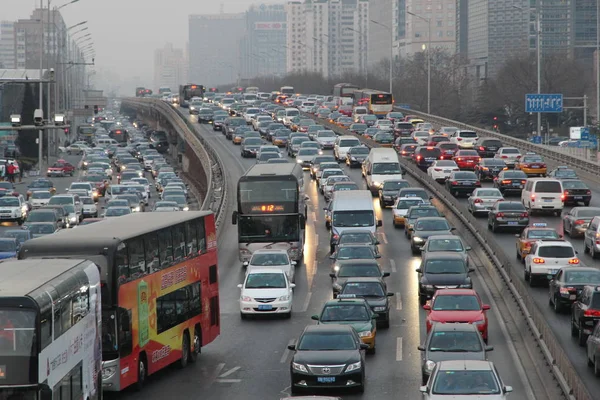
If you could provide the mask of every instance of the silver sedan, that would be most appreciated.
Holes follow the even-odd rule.
[[[468,199],[468,210],[475,216],[478,214],[487,214],[496,202],[500,200],[504,200],[502,193],[498,189],[492,188],[476,188],[471,194]]]

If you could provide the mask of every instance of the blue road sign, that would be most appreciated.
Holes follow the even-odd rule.
[[[398,104],[397,106],[400,108],[407,109],[411,109],[411,108],[410,104]]]
[[[542,137],[537,135],[535,135],[534,137],[533,135],[532,142],[535,144],[541,144],[542,142]]]
[[[558,113],[563,111],[563,94],[526,94],[525,105],[527,113],[534,113],[538,112],[549,113]]]
[[[581,139],[582,141],[586,141],[590,140],[590,131],[589,127],[582,127],[580,133],[581,131]]]

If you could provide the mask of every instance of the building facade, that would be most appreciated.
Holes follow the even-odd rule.
[[[15,39],[15,29],[13,21],[0,21],[0,68],[12,69],[16,68]]]
[[[179,89],[179,85],[187,83],[187,78],[185,75],[185,69],[184,65],[186,60],[182,49],[174,48],[172,43],[168,43],[162,48],[155,50],[154,61],[154,92],[158,94],[158,89],[162,86],[166,86],[171,88],[172,92],[177,93]]]
[[[239,79],[240,63],[239,50],[241,41],[245,34],[246,27],[245,22],[245,14],[224,14],[189,15],[189,77],[191,81],[208,87],[235,82]]]
[[[258,76],[282,76],[286,74],[287,40],[287,22],[285,6],[281,4],[266,5],[262,4],[257,6],[251,6],[245,14],[245,33],[240,42],[239,56],[240,74],[242,78],[250,78]]]
[[[316,72],[328,76],[338,76],[348,73],[360,73],[365,71],[369,55],[369,0],[306,0],[305,2],[299,1],[290,1],[287,5],[287,69],[289,73],[306,72]]]
[[[403,0],[371,0],[369,3],[369,32],[368,55],[367,63],[370,68],[377,64],[382,60],[390,58],[391,48],[398,38],[399,28],[400,24],[396,22],[398,18],[396,14],[398,11],[398,3],[405,1]],[[392,26],[395,31],[392,33],[382,25]]]

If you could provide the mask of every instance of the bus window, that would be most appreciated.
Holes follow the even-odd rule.
[[[187,252],[189,256],[195,256],[198,252],[198,245],[196,228],[197,224],[193,221],[187,221],[186,224]]]
[[[174,251],[174,259],[176,263],[182,261],[185,255],[186,248],[184,227],[182,223],[172,228],[173,243]]]
[[[125,244],[121,244],[116,252],[115,263],[118,276],[118,283],[121,284],[127,282],[129,279],[129,264],[128,257],[127,248]]]
[[[146,266],[147,266],[148,273],[152,273],[160,268],[159,255],[159,244],[158,235],[155,233],[150,233],[144,237],[145,257]]]
[[[158,231],[159,245],[159,255],[161,270],[171,265],[174,259],[173,254],[173,250],[171,232],[171,228],[166,228]]]
[[[206,245],[205,224],[204,218],[200,218],[196,220],[197,226],[198,247],[199,253],[203,253],[202,254],[206,252]]]
[[[137,279],[141,277],[146,274],[146,268],[144,246],[142,238],[136,238],[128,241],[127,245],[129,254],[129,267],[130,279]]]

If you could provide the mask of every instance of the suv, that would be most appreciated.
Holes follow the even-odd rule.
[[[582,291],[580,298],[572,304],[571,327],[571,332],[572,336],[577,336],[579,345],[582,346],[586,345],[588,337],[594,330],[594,328],[600,319],[600,286],[585,286]]]
[[[426,146],[417,146],[412,156],[415,163],[421,170],[425,171],[432,165],[435,160],[441,159],[442,151],[439,147]]]
[[[476,143],[478,139],[478,135],[475,131],[465,130],[459,130],[455,132],[450,136],[450,141],[455,143],[462,149],[470,149],[474,148]]]
[[[478,140],[476,148],[477,151],[482,158],[490,158],[494,157],[498,150],[503,147],[502,143],[499,139],[489,138],[482,138]]]
[[[559,269],[566,267],[579,266],[580,264],[577,254],[572,244],[565,240],[552,239],[548,240],[539,240],[532,245],[530,253],[525,258],[525,266],[524,277],[532,288],[539,281],[548,281],[552,279]]]

